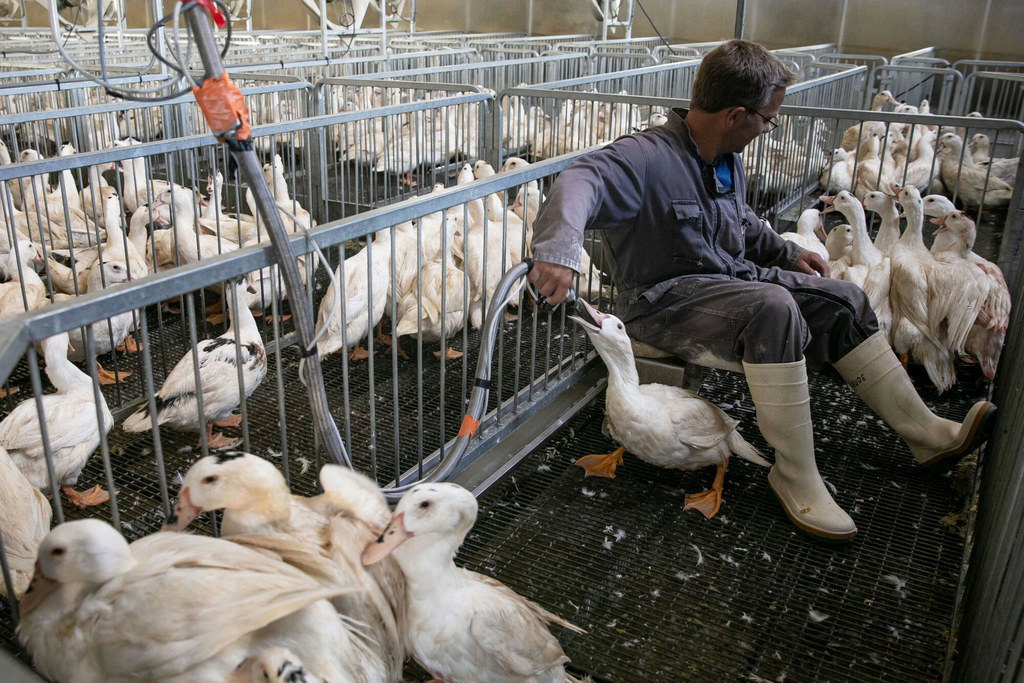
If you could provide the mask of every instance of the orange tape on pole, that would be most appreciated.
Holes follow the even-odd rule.
[[[240,89],[233,83],[226,72],[216,79],[206,79],[201,87],[191,89],[211,129],[218,139],[223,142],[223,136],[226,132],[236,130],[235,138],[240,141],[248,140],[251,136],[251,130],[249,124],[249,112]]]
[[[224,28],[226,21],[224,17],[214,3],[210,0],[195,0],[196,3],[208,11],[218,28]]]
[[[467,414],[464,417],[459,431],[457,437],[468,435],[472,439],[480,423]]]

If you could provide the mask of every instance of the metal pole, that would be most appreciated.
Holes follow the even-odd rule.
[[[253,192],[259,212],[267,224],[269,235],[280,263],[301,348],[304,356],[307,348],[313,347],[313,352],[304,358],[303,371],[318,434],[330,458],[337,464],[352,466],[342,443],[340,435],[327,406],[327,400],[319,358],[313,345],[314,327],[312,313],[300,275],[299,268],[275,200],[267,186],[258,157],[249,145],[236,140],[233,132],[227,132],[224,137],[244,179]],[[186,16],[204,66],[206,78],[219,78],[224,72],[207,15],[196,3],[186,7]]]
[[[320,20],[320,27],[323,55],[326,60],[330,57],[327,32],[327,23],[326,0],[321,0],[320,5]]]
[[[746,0],[737,0],[736,19],[734,33],[734,37],[738,39],[743,39],[744,32],[745,14]]]

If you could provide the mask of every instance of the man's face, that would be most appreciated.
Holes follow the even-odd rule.
[[[740,153],[749,144],[760,135],[770,132],[774,126],[768,122],[776,117],[782,104],[785,94],[785,88],[778,88],[772,94],[767,104],[758,111],[749,111],[743,108],[738,108],[737,114],[732,120],[727,139],[729,149],[724,151]]]

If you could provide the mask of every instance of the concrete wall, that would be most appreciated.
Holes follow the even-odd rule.
[[[1024,24],[1024,3],[1019,0],[747,0],[744,37],[775,47],[834,42],[845,52],[892,55],[928,46],[936,46],[939,56],[949,59],[978,58],[1024,61],[1024,52],[1018,32]],[[518,31],[536,34],[575,33],[600,33],[600,24],[594,20],[588,0],[419,0],[417,22],[422,30],[445,29],[480,32],[497,31]],[[664,36],[676,42],[716,40],[733,36],[736,4],[717,0],[682,2],[678,0],[642,0],[652,22]],[[254,28],[303,29],[319,27],[315,17],[297,0],[252,0]],[[128,0],[129,22],[135,27],[150,21],[149,0]],[[633,26],[633,36],[655,36],[651,24],[637,6]],[[45,13],[38,3],[28,2],[31,23],[43,25]],[[364,21],[364,26],[376,26],[380,20],[371,8]],[[327,3],[329,16],[343,7],[343,0]]]

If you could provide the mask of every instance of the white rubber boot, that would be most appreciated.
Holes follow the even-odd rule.
[[[851,539],[858,531],[852,519],[833,499],[822,480],[816,467],[806,370],[804,359],[793,363],[769,364],[742,364],[755,407],[758,425],[764,437],[775,449],[775,463],[768,476],[769,484],[791,521],[803,531],[824,539],[837,541]]]
[[[932,413],[920,397],[882,332],[878,332],[870,337],[834,364],[847,383],[868,405],[881,418],[906,441],[915,460],[923,466],[934,465],[969,453],[982,444],[987,438],[996,409],[995,405],[987,401],[977,402],[970,410],[962,423],[941,418]]]

